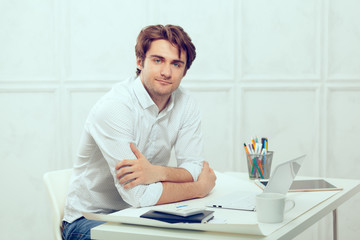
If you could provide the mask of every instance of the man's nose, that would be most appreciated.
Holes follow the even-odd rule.
[[[167,78],[167,79],[171,77],[172,70],[171,69],[171,65],[169,64],[164,64],[161,70],[161,75],[166,78]]]

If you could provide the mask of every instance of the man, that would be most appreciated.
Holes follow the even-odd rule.
[[[89,114],[80,143],[78,158],[75,164],[65,209],[63,225],[63,238],[68,239],[90,239],[90,229],[102,222],[88,220],[83,217],[81,212],[94,212],[109,213],[132,206],[137,207],[142,207],[179,201],[206,196],[211,191],[215,185],[216,176],[208,163],[204,161],[202,153],[203,142],[200,127],[200,114],[197,106],[188,93],[179,87],[180,83],[196,56],[195,48],[186,32],[180,26],[166,25],[147,26],[140,32],[135,49],[136,53],[137,77],[120,83],[98,101]],[[170,152],[174,146],[178,168],[167,167],[170,157]]]

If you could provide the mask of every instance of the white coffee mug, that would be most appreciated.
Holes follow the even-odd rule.
[[[295,207],[295,202],[292,200],[288,199],[287,200],[285,195],[284,194],[276,193],[263,193],[256,196],[256,206],[257,218],[259,222],[268,223],[279,223],[283,221],[284,219],[284,213],[289,211],[293,208]],[[289,201],[293,205],[285,210],[285,203]]]

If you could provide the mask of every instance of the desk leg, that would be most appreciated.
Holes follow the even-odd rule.
[[[337,224],[337,209],[334,209],[333,212],[333,239],[336,240],[338,239]]]

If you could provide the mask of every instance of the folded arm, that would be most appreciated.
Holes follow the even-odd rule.
[[[197,181],[193,182],[176,183],[172,182],[162,182],[163,187],[163,191],[157,204],[162,204],[180,201],[196,198],[201,198],[206,196],[215,186],[216,176],[213,170],[209,166],[208,162],[204,162],[202,170],[199,176]]]
[[[130,147],[132,151],[135,155],[137,159],[128,159],[120,161],[116,164],[117,176],[119,180],[119,184],[123,184],[124,188],[127,189],[134,187],[141,184],[149,184],[157,182],[193,182],[193,177],[186,169],[155,165],[151,164],[141,152],[137,149],[133,143],[130,143]]]
[[[168,167],[153,165],[147,160],[145,156],[141,154],[135,146],[131,142],[130,147],[137,159],[129,159],[118,162],[116,166],[117,176],[120,185],[121,183],[126,190],[141,184],[149,184],[157,182],[162,182],[163,190],[157,204],[161,204],[179,201],[196,198],[204,197],[212,190],[215,185],[216,176],[207,162],[204,162],[202,170],[198,179],[194,182],[191,174],[185,169]]]

